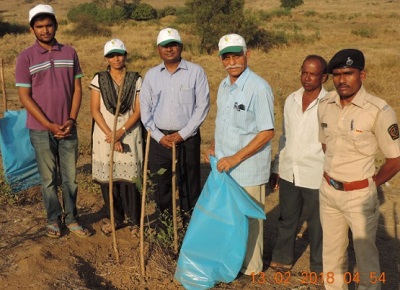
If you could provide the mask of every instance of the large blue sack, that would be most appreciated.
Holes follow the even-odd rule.
[[[218,160],[211,156],[210,161],[212,170],[197,202],[181,248],[176,270],[175,277],[186,289],[207,289],[212,287],[218,282],[228,283],[233,281],[239,273],[245,257],[248,234],[248,217],[262,219],[266,218],[264,210],[258,206],[232,177],[226,172],[221,173],[216,169]]]
[[[10,185],[12,192],[16,192],[31,187],[40,183],[40,178],[35,157],[35,153],[30,141],[29,132],[25,125],[27,116],[26,109],[18,111],[6,111],[3,118],[0,121],[0,145],[3,164],[4,174],[7,183]]]

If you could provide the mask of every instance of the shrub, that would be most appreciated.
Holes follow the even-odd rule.
[[[82,15],[81,18],[77,18],[75,22],[76,23],[75,28],[67,32],[68,33],[79,38],[85,38],[95,36],[99,36],[110,37],[112,36],[112,32],[109,28],[99,24],[93,16],[88,16]],[[84,29],[81,28],[84,27]]]
[[[18,34],[27,33],[29,32],[29,28],[28,27],[17,24],[11,24],[0,19],[0,37],[2,37],[6,34]]]
[[[283,8],[292,9],[301,5],[304,4],[303,0],[279,0],[281,1],[281,5],[279,5]]]
[[[144,3],[139,3],[136,8],[132,13],[131,18],[138,21],[144,21],[154,19],[158,18],[157,17],[157,12],[151,5]]]
[[[94,3],[84,3],[79,5],[72,8],[67,14],[67,18],[72,22],[76,22],[81,21],[82,18],[87,17],[91,19],[92,21],[96,19],[98,11],[98,6]]]
[[[313,17],[317,15],[317,12],[314,10],[309,10],[307,11],[303,14],[307,17]]]
[[[271,15],[271,17],[276,17],[278,18],[286,16],[291,16],[291,12],[290,9],[286,8],[278,8],[280,9],[275,9],[270,13]]]
[[[352,34],[360,36],[364,38],[371,38],[375,37],[375,31],[373,29],[366,27],[362,27],[364,28],[354,29],[351,32]]]
[[[166,7],[160,10],[158,14],[158,18],[162,18],[167,16],[170,15],[175,15],[177,11],[176,8],[175,8],[171,6],[166,6]]]

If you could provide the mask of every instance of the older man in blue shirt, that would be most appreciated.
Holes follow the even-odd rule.
[[[200,145],[201,141],[199,128],[206,117],[209,110],[209,88],[207,78],[202,68],[198,65],[184,60],[181,56],[183,45],[178,31],[171,28],[165,28],[159,32],[157,40],[157,49],[163,62],[149,70],[145,76],[140,95],[141,119],[146,129],[150,131],[152,136],[150,146],[149,166],[150,172],[157,173],[162,167],[167,171],[160,175],[156,174],[152,177],[155,184],[155,201],[160,212],[168,211],[172,213],[172,147],[175,142],[177,146],[177,154],[178,158],[177,175],[180,199],[180,208],[183,213],[189,213],[193,208],[201,192],[200,177]],[[183,214],[184,221],[189,215]]]
[[[274,135],[273,95],[267,82],[250,70],[246,65],[250,54],[242,37],[236,34],[229,34],[222,37],[219,42],[219,54],[223,65],[229,74],[221,83],[218,90],[217,103],[218,108],[216,120],[215,140],[206,153],[205,160],[209,162],[209,155],[215,155],[219,160],[217,166],[218,171],[227,171],[260,206],[264,209],[266,184],[270,175],[271,149],[270,142]],[[249,219],[249,233],[246,256],[241,271],[245,275],[257,274],[261,272],[263,267],[263,220]]]

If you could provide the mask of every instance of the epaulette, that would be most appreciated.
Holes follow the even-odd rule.
[[[332,91],[328,92],[325,96],[320,99],[320,103],[328,101],[328,100],[333,101],[334,101],[337,93],[335,92],[337,91]]]
[[[380,98],[370,94],[366,94],[365,99],[367,101],[377,107],[381,111],[387,111],[390,107],[385,100],[384,100]]]

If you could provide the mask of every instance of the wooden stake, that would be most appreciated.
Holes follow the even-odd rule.
[[[3,102],[3,107],[4,111],[2,112],[6,112],[8,110],[7,107],[7,103],[6,90],[5,83],[4,72],[3,59],[1,59],[1,76],[0,74],[2,86]]]
[[[174,242],[174,249],[175,253],[178,253],[178,239],[177,226],[176,205],[176,161],[177,163],[176,154],[176,145],[174,141],[172,144],[172,204],[173,222]]]
[[[145,152],[145,156],[143,170],[143,185],[142,198],[141,207],[140,228],[140,251],[141,271],[143,276],[145,276],[144,250],[144,226],[145,208],[146,204],[147,182],[147,175],[148,159],[149,155],[150,139],[150,131],[148,131],[147,134]]]
[[[113,244],[113,248],[116,256],[117,263],[119,263],[119,256],[117,243],[114,212],[113,187],[113,163],[114,151],[116,132],[117,123],[119,112],[120,112],[122,91],[124,84],[126,73],[125,68],[122,75],[122,79],[119,91],[118,92],[117,105],[114,117],[114,122],[112,131],[112,135],[110,158],[109,182],[109,189],[110,211],[110,221],[112,229]]]

